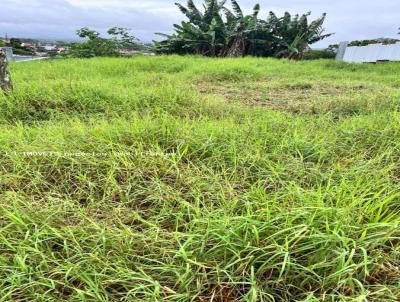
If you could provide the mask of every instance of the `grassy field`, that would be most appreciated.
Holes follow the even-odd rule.
[[[11,69],[16,91],[8,97],[0,95],[0,301],[194,301],[198,302],[317,301],[400,301],[400,64],[352,65],[330,61],[297,62],[269,59],[215,59],[171,56],[150,58],[73,60],[22,63],[12,64]]]

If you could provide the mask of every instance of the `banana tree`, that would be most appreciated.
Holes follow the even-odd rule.
[[[258,28],[258,15],[260,11],[260,5],[258,4],[254,6],[252,15],[245,16],[237,1],[231,0],[233,12],[225,8],[224,8],[226,16],[227,22],[228,33],[227,38],[227,46],[226,57],[240,57],[246,55],[246,51],[251,43]]]
[[[305,51],[309,49],[310,45],[322,40],[332,35],[333,34],[323,34],[324,30],[322,26],[326,17],[326,13],[316,20],[309,23],[308,18],[310,16],[311,12],[301,15],[303,16],[295,15],[293,18],[290,13],[286,12],[282,18],[278,18],[272,11],[267,22],[270,24],[277,49],[276,50],[276,57],[284,57],[292,59],[301,59]]]
[[[254,6],[252,14],[245,15],[236,0],[230,0],[232,9],[226,7],[227,0],[205,0],[202,10],[198,9],[193,0],[187,0],[187,6],[176,3],[181,12],[189,19],[179,25],[174,25],[176,32],[172,35],[164,35],[167,39],[160,42],[155,42],[156,50],[161,53],[197,54],[212,56],[240,57],[245,55],[286,57],[293,59],[300,59],[311,44],[317,42],[330,36],[332,34],[324,34],[323,24],[325,20],[325,14],[320,18],[309,23],[308,19],[310,13],[292,16],[286,12],[283,17],[277,17],[272,11],[266,21],[259,18],[260,7],[258,4]]]
[[[223,53],[225,41],[225,24],[221,16],[221,11],[227,0],[222,1],[214,0],[206,0],[204,6],[204,12],[197,8],[192,0],[188,0],[186,7],[176,2],[176,4],[182,13],[188,18],[188,22],[183,22],[179,25],[174,25],[175,30],[175,34],[171,35],[158,34],[166,37],[167,41],[155,42],[156,49],[160,52],[165,53],[192,54],[198,54],[212,56],[219,56]]]

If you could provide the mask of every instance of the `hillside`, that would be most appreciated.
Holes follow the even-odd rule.
[[[270,59],[217,59],[169,56],[146,58],[43,61],[11,64],[11,71],[16,91],[7,98],[0,94],[0,301],[309,301],[398,301],[400,297],[400,64],[353,65],[328,61],[299,62]]]

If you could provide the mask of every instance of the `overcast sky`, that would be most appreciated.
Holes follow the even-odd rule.
[[[183,4],[187,1],[151,0],[0,0],[0,36],[4,36],[6,32],[10,36],[52,39],[74,39],[76,30],[81,27],[87,26],[103,32],[109,27],[116,26],[131,28],[133,33],[144,41],[150,41],[155,37],[154,32],[170,32],[173,23],[179,22],[183,17],[173,3],[177,1]],[[266,17],[270,10],[280,14],[286,11],[293,13],[301,13],[312,11],[313,17],[317,17],[324,12],[328,14],[325,26],[327,32],[336,32],[334,36],[316,46],[323,46],[341,41],[382,37],[400,37],[397,33],[400,26],[400,0],[285,0],[239,0],[239,2],[246,11],[251,9],[255,3],[260,3],[262,8],[262,17]]]

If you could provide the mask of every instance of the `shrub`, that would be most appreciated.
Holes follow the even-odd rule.
[[[303,59],[305,60],[309,60],[328,59],[334,59],[336,54],[331,50],[326,49],[322,50],[310,50],[304,53]]]

